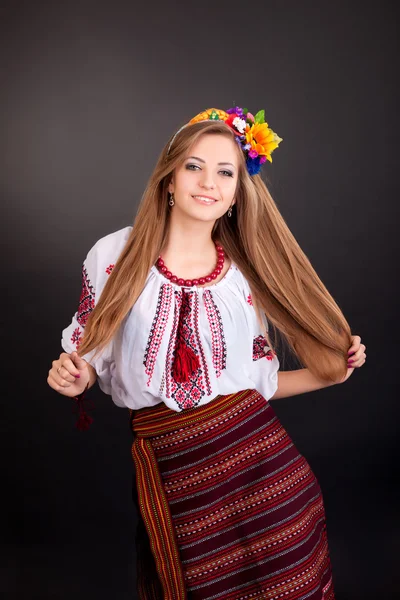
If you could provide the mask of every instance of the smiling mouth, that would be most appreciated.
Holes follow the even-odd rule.
[[[212,204],[216,202],[218,201],[214,198],[206,196],[200,195],[194,195],[193,198],[205,204]]]

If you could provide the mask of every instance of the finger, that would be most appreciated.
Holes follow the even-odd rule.
[[[62,387],[68,387],[72,384],[78,380],[74,376],[69,373],[68,369],[65,368],[64,365],[59,365],[57,368],[55,364],[50,372],[56,382]]]
[[[57,369],[57,373],[55,377],[57,381],[62,382],[66,382],[69,384],[73,383],[76,381],[76,377],[73,375],[69,373],[68,368],[67,368],[63,365],[58,371]]]
[[[71,386],[72,385],[58,376],[54,376],[50,371],[47,381],[51,388],[58,392],[61,392],[67,388]]]
[[[349,356],[353,354],[359,350],[361,343],[361,337],[357,335],[353,336],[352,337],[352,343],[348,351],[348,354]]]
[[[50,372],[47,381],[50,387],[60,394],[67,397],[73,397],[77,395],[76,390],[76,384],[74,385],[66,381],[54,376],[54,372]]]
[[[70,359],[75,369],[74,374],[78,373],[79,375],[79,370],[83,370],[87,366],[87,362],[82,358],[80,357],[76,351],[75,351],[70,355]]]
[[[350,356],[349,355],[348,361],[348,365],[351,366],[355,366],[358,362],[360,360],[360,356],[361,356],[360,350],[358,350]]]
[[[361,358],[366,355],[365,352],[366,346],[363,344],[361,344],[359,348],[352,354],[351,359],[355,360],[359,360]]]
[[[78,356],[76,352],[72,352],[63,362],[63,365],[70,375],[71,375],[75,378],[79,378],[80,377],[80,373],[79,368],[83,369],[82,368],[77,362],[81,361],[80,357]],[[83,367],[87,364],[83,361]],[[75,357],[76,355],[77,359]]]
[[[363,352],[355,359],[353,358],[348,360],[348,366],[355,367],[357,368],[361,366],[365,363],[366,358],[366,354]]]
[[[72,375],[69,372],[67,368],[65,368],[64,364],[58,367],[55,373],[54,374],[54,369],[52,374],[54,378],[58,383],[60,385],[63,387],[67,387],[76,382],[76,378]]]

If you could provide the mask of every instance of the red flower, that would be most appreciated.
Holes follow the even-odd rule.
[[[233,120],[238,117],[240,116],[235,113],[231,113],[233,114],[229,114],[228,118],[224,122],[228,125],[237,133],[237,131],[235,127],[233,125]]]

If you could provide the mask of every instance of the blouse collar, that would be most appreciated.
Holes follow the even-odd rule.
[[[151,271],[157,278],[161,280],[165,283],[169,283],[174,289],[178,290],[185,289],[196,290],[197,292],[202,291],[209,289],[215,289],[224,286],[232,277],[237,270],[238,270],[236,264],[232,262],[229,268],[225,274],[222,279],[215,283],[204,286],[192,286],[188,288],[184,286],[181,286],[172,282],[163,276],[155,265],[151,266]]]

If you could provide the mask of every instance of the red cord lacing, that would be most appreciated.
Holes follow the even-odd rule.
[[[87,391],[89,386],[89,381],[84,391],[73,399],[76,401],[75,411],[73,411],[78,413],[78,418],[76,424],[77,429],[81,431],[88,430],[94,419],[89,415],[87,413],[84,406],[84,402],[89,401],[85,397]],[[93,402],[89,400],[90,404],[89,410],[93,410],[94,408]]]

